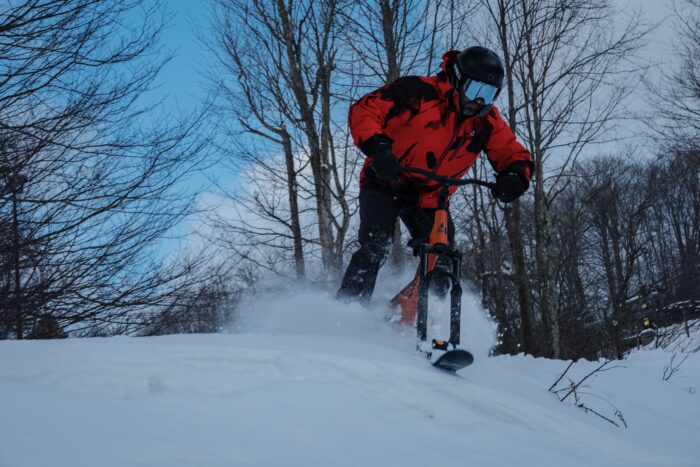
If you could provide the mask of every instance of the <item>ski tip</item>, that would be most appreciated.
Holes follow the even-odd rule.
[[[468,351],[461,349],[455,349],[446,352],[431,364],[436,367],[442,370],[454,373],[472,364],[474,360],[473,355]]]

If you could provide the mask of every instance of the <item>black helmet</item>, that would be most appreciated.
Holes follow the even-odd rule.
[[[497,54],[486,48],[478,46],[473,46],[464,50],[457,55],[454,67],[454,85],[458,90],[463,91],[465,84],[469,79],[478,81],[498,87],[500,93],[500,88],[502,87],[505,74],[503,63]]]

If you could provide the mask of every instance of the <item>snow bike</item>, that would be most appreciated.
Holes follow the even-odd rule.
[[[450,247],[448,238],[449,206],[449,191],[452,186],[476,185],[492,189],[496,184],[476,179],[459,179],[437,175],[422,169],[406,167],[401,172],[408,174],[420,174],[440,184],[438,206],[434,216],[432,229],[427,239],[411,239],[407,245],[413,249],[414,256],[418,256],[419,262],[416,273],[411,282],[392,298],[391,305],[401,309],[401,324],[411,325],[415,322],[417,334],[417,350],[425,355],[434,366],[452,372],[470,365],[473,361],[472,353],[458,347],[460,343],[461,309],[461,300],[462,290],[460,282],[462,253],[458,249]],[[431,343],[427,343],[428,299],[431,281],[437,274],[443,274],[449,277],[451,285],[450,294],[450,333],[449,340],[433,339]],[[445,271],[435,267],[439,258],[444,256],[448,259],[449,270]]]

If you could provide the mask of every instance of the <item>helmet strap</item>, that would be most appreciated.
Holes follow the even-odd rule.
[[[460,86],[460,82],[462,78],[460,70],[458,69],[458,65],[456,61],[452,63],[452,69],[450,74],[451,76],[450,81],[455,90],[459,92],[461,92]]]

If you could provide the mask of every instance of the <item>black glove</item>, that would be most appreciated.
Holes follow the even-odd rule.
[[[372,158],[372,168],[375,173],[376,177],[379,181],[395,181],[399,179],[401,167],[399,161],[393,153],[391,145],[391,141],[386,135],[375,135],[366,142],[363,146],[363,151]]]
[[[495,187],[492,190],[492,194],[495,198],[504,203],[509,203],[518,199],[529,187],[529,183],[521,166],[514,165],[497,175]]]
[[[391,150],[378,152],[372,156],[372,166],[379,181],[396,181],[400,175],[400,163]]]

